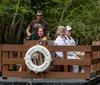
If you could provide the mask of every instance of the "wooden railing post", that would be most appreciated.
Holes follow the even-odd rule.
[[[11,52],[13,51],[9,52],[9,58],[13,58],[13,52]],[[9,66],[9,70],[13,70],[13,65],[10,64]]]
[[[100,58],[100,51],[94,51],[93,53],[92,51],[93,58]],[[95,70],[100,69],[100,64],[96,64],[94,65],[93,66],[93,71],[97,71]],[[96,41],[91,43],[93,44],[91,45],[96,46],[100,45],[100,44],[99,40],[98,42]]]
[[[3,51],[6,49],[3,48],[4,46],[2,44],[2,54],[2,58],[8,58],[9,54],[7,51]],[[8,65],[2,65],[2,71],[8,71]],[[4,75],[4,77],[5,77],[5,76]]]
[[[92,52],[92,54],[93,58],[97,58],[98,54],[97,52]],[[96,71],[97,69],[97,64],[93,65],[93,71]]]
[[[64,59],[67,59],[67,52],[65,50],[63,53]],[[64,65],[64,71],[67,72],[68,72],[68,65]]]
[[[84,68],[84,72],[86,72],[90,73],[91,71],[90,67],[91,69],[91,65],[85,65]],[[91,52],[86,52],[85,55],[85,59],[90,59],[91,57]]]
[[[60,67],[64,66],[64,72],[63,69],[62,71],[63,67],[60,71],[57,67],[56,71],[55,68],[53,72],[53,70],[49,70],[49,68],[44,72],[43,73],[44,77],[47,78],[59,78],[63,79],[66,78],[64,79],[71,78],[82,78],[86,79],[84,78],[90,79],[90,60],[89,60],[91,56],[91,46],[46,46],[46,47],[50,52],[54,52],[54,53],[58,51],[58,52],[62,52],[64,57],[64,59],[54,59],[52,63],[52,65],[57,66],[62,66]],[[37,43],[32,41],[33,43],[29,42],[32,44],[16,45],[3,45],[2,48],[2,54],[3,60],[2,65],[3,63],[3,68],[2,73],[3,71],[3,77],[26,77],[31,78],[29,77],[37,78],[41,78],[41,74],[35,74],[34,71],[31,75],[31,70],[29,69],[28,71],[26,66],[24,66],[25,61],[24,63],[24,59],[21,58],[24,58],[25,54],[30,47],[36,45],[36,44]],[[71,52],[69,51],[79,51],[86,52],[85,55],[85,59],[79,60],[67,59],[67,52]],[[84,65],[85,72],[83,73],[78,73],[68,72],[68,65],[72,65],[70,66],[77,65]],[[21,69],[23,70],[19,72],[17,71],[9,71],[8,69],[8,65],[12,65],[13,64],[17,64],[22,65],[23,69]],[[14,52],[13,51],[17,52],[17,54],[16,58],[12,58],[12,55],[13,53],[10,54],[10,52]],[[34,42],[35,44],[33,44]],[[25,67],[25,70],[24,68]]]

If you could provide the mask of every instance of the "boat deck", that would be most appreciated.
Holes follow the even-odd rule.
[[[100,81],[100,76],[98,76],[98,77],[94,79],[94,78],[90,80],[80,79],[36,79],[26,78],[26,79],[14,77],[9,77],[6,79],[2,79],[4,78],[0,77],[0,85],[98,85],[100,84],[96,84]]]

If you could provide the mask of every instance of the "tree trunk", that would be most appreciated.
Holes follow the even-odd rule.
[[[23,26],[24,20],[24,16],[21,16],[20,23],[19,24],[19,28],[17,32],[16,39],[16,43],[23,43]]]
[[[16,44],[16,37],[19,26],[20,19],[18,19],[16,23],[13,27],[12,29],[14,30],[10,30],[10,34],[11,33],[9,38],[8,39],[8,44]]]

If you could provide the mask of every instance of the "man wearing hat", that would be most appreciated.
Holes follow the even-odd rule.
[[[71,36],[72,32],[72,30],[71,26],[66,26],[65,35],[66,39],[66,43],[69,45],[75,46],[76,44],[74,40]]]
[[[72,29],[71,26],[66,26],[65,34],[66,44],[70,46],[75,46],[76,44],[76,43],[72,37],[71,38],[72,33]],[[84,56],[84,52],[68,52],[67,55],[68,55],[68,59],[81,59],[80,55],[81,56]],[[78,65],[74,65],[73,68],[73,72],[79,72],[79,66]],[[82,67],[81,72],[84,72],[84,69]]]
[[[66,45],[73,46],[77,45],[76,44],[74,40],[71,36],[72,32],[72,30],[71,26],[66,26],[65,33]],[[79,59],[78,56],[76,56],[74,52],[67,52],[68,57],[66,58],[71,59]],[[73,65],[72,71],[75,72],[79,72],[79,66],[77,65]]]
[[[71,38],[71,40],[72,40],[71,36],[66,37],[68,36],[66,35],[65,37],[65,32],[67,28],[67,31],[71,31],[72,28],[71,27],[65,28],[64,26],[60,26],[57,28],[57,32],[56,32],[58,35],[54,43],[54,45],[61,46],[66,46],[72,44],[74,45],[75,44],[74,40],[72,41],[67,41],[67,38]],[[74,57],[76,57],[74,53],[72,52],[67,52],[67,58],[70,59],[77,59]],[[77,72],[79,72],[79,66],[77,65],[73,65],[72,67],[72,71],[76,73]],[[56,53],[56,57],[59,58],[63,58],[63,53],[58,51],[54,52]],[[70,33],[67,34],[70,35]]]

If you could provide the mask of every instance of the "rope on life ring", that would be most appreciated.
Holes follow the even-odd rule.
[[[50,65],[52,60],[50,52],[43,46],[39,45],[37,45],[32,47],[26,52],[25,59],[24,57],[26,65],[30,70],[31,70],[35,72],[42,72],[47,69]],[[44,63],[38,66],[33,63],[32,61],[32,57],[33,57],[33,60],[35,56],[31,56],[35,53],[38,52],[39,52],[43,54],[44,56]]]

